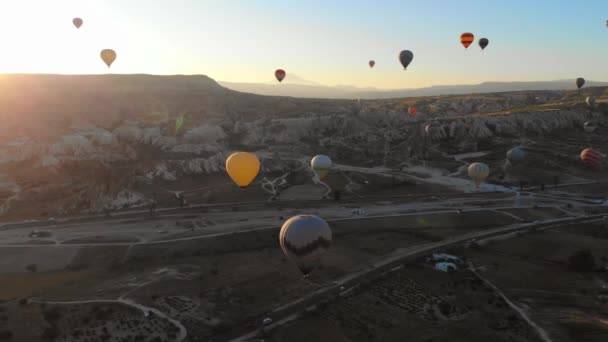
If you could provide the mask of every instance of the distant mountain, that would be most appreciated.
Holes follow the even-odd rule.
[[[337,86],[327,86],[319,85],[309,81],[299,83],[302,79],[296,76],[296,80],[291,83],[286,80],[280,84],[275,82],[271,84],[227,82],[218,82],[223,86],[238,91],[263,95],[317,98],[352,99],[375,99],[444,95],[501,92],[535,90],[571,90],[576,88],[574,80],[538,81],[526,82],[488,82],[472,85],[453,85],[435,86],[413,89],[403,89],[387,90],[372,88],[361,88],[343,85]],[[597,86],[608,86],[608,82],[587,81],[584,87]]]

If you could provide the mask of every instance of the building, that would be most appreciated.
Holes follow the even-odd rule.
[[[439,262],[435,264],[435,269],[445,272],[453,272],[458,270],[458,266],[455,264],[451,262]]]

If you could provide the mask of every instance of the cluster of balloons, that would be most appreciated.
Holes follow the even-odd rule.
[[[399,55],[399,60],[405,71],[408,65],[412,62],[413,58],[413,53],[409,50],[402,50]],[[462,45],[466,48],[468,48],[470,44],[474,41],[474,34],[467,32],[460,35],[460,41]],[[488,46],[489,42],[488,38],[481,38],[478,43],[482,50],[482,51]],[[368,62],[370,68],[374,67],[376,63],[373,59]]]
[[[330,227],[322,218],[312,215],[298,215],[289,219],[283,224],[279,236],[279,242],[284,254],[292,260],[306,278],[320,260],[320,256],[330,247],[332,240],[332,233]],[[244,189],[252,183],[260,171],[260,161],[255,154],[247,152],[235,152],[228,157],[225,164],[226,171],[231,179],[240,187]],[[317,155],[310,160],[311,167],[322,179],[328,174],[332,164],[331,159],[325,155]]]
[[[469,32],[466,32],[461,34],[460,39],[461,44],[463,45],[465,49],[469,49],[467,48],[473,43],[475,38],[473,34]],[[486,38],[483,38],[479,39],[478,44],[482,50],[482,51],[488,46],[489,42],[490,41]]]
[[[117,55],[115,51],[111,49],[104,49],[100,52],[100,56],[103,61],[108,67],[109,68],[113,63],[116,59]],[[76,17],[77,18],[73,18],[72,22],[78,31],[83,24],[83,19]]]

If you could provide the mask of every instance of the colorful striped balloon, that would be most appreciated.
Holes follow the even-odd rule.
[[[471,44],[474,40],[474,36],[473,34],[469,32],[464,32],[466,33],[461,34],[460,39],[461,44],[467,49]]]
[[[580,155],[582,161],[585,165],[586,166],[592,168],[596,168],[600,166],[603,158],[603,156],[600,152],[590,148],[587,148],[582,151]]]

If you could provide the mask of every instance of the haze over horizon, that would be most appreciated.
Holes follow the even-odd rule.
[[[582,77],[592,80],[608,80],[608,69],[603,68],[608,50],[608,30],[604,25],[608,3],[601,0],[589,1],[583,6],[573,3],[512,1],[500,4],[474,0],[456,2],[432,1],[385,1],[378,3],[363,1],[335,2],[309,1],[305,3],[290,1],[268,3],[260,0],[221,2],[188,0],[174,1],[163,0],[151,7],[144,1],[94,0],[90,1],[60,0],[49,2],[23,0],[8,2],[0,6],[0,30],[11,33],[4,36],[4,53],[0,55],[0,73],[52,73],[71,74],[136,73],[159,74],[203,74],[224,82],[266,83],[272,81],[275,68],[285,68],[288,76],[293,73],[313,82],[328,86],[343,85],[384,89],[403,89],[442,85],[476,84],[488,81],[546,81]],[[119,57],[109,70],[99,59],[99,51],[105,48],[115,49]],[[405,72],[398,63],[397,54],[404,48],[414,52],[414,60]],[[457,37],[466,30],[475,34],[475,42],[465,51]],[[482,52],[476,43],[481,36],[490,39],[490,45]],[[79,31],[73,28],[71,19],[79,16],[85,21]],[[372,70],[366,65],[371,58],[377,62]]]

